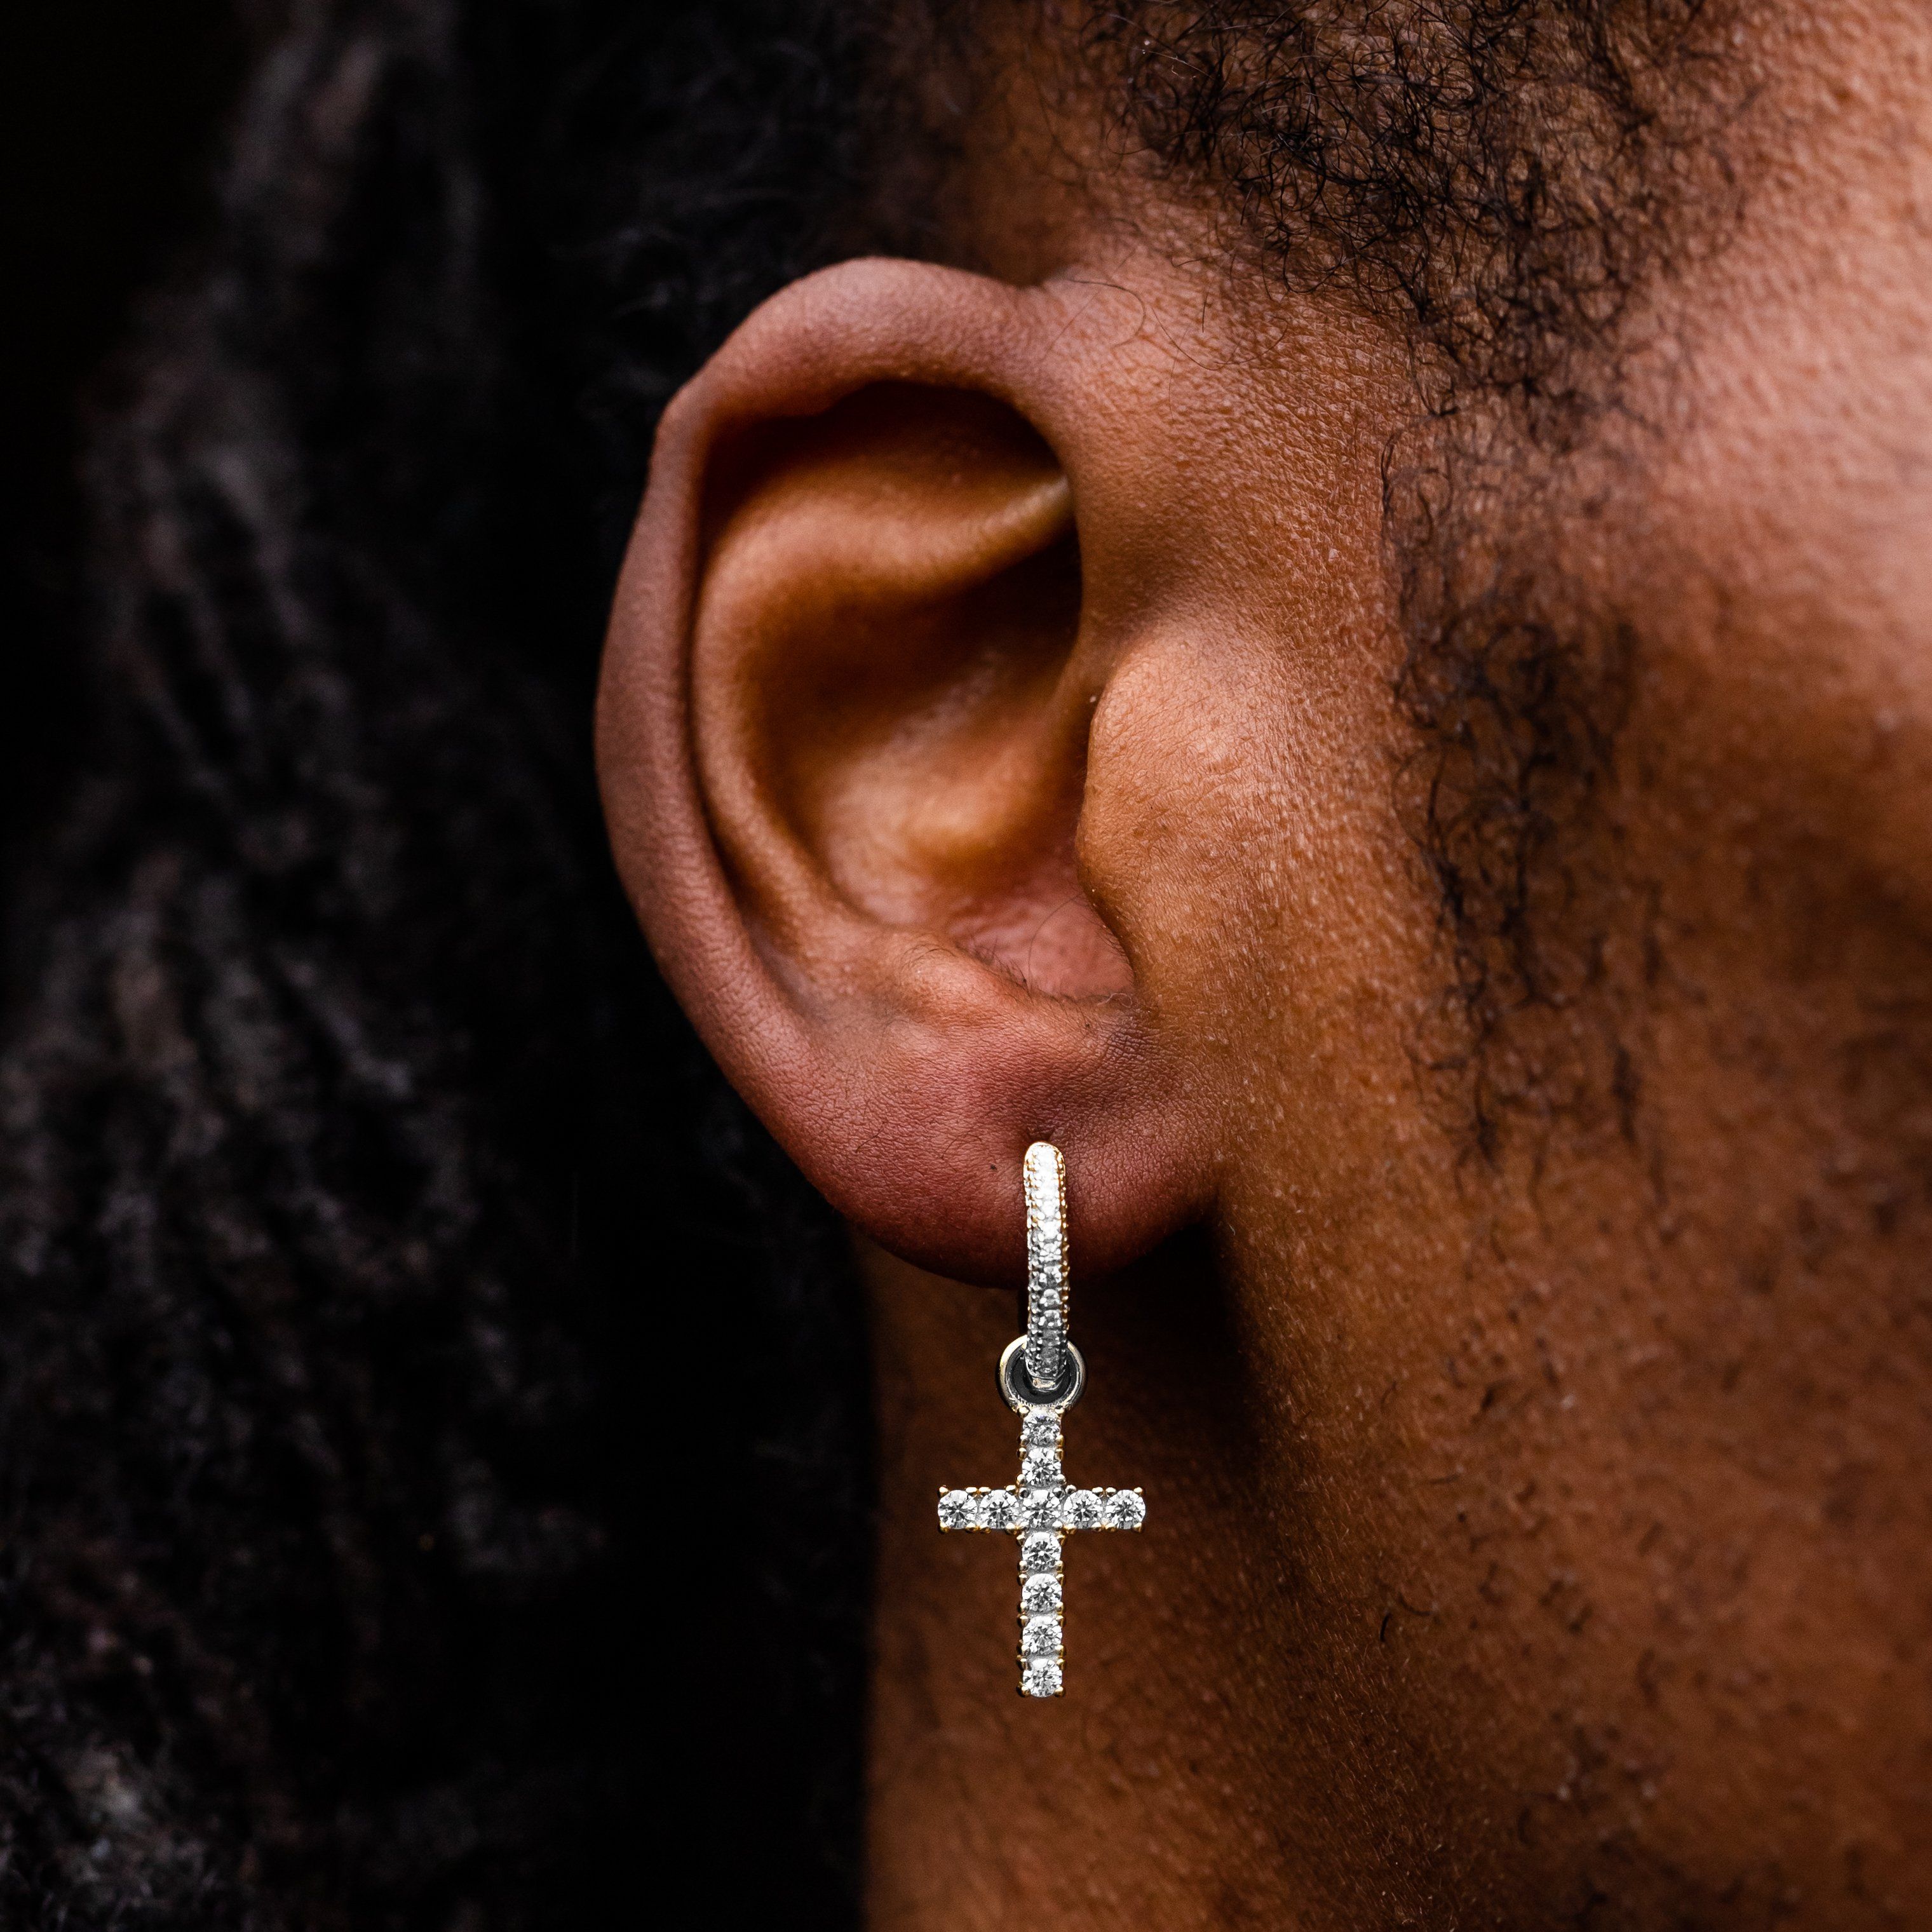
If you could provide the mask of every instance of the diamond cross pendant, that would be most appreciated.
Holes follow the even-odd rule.
[[[1064,1159],[1052,1142],[1036,1142],[1028,1148],[1022,1166],[1027,1222],[1028,1282],[1024,1300],[1026,1332],[1006,1346],[998,1367],[1000,1395],[1021,1419],[1021,1472],[1013,1488],[942,1490],[937,1508],[941,1531],[1004,1532],[1018,1538],[1020,1583],[1019,1691],[1023,1696],[1048,1697],[1062,1695],[1064,1683],[1062,1538],[1070,1532],[1096,1529],[1138,1530],[1145,1521],[1145,1502],[1140,1490],[1078,1490],[1068,1485],[1061,1468],[1062,1419],[1084,1390],[1084,1360],[1068,1335],[1067,1214]]]
[[[1139,1489],[1076,1489],[1067,1484],[1062,1470],[1060,1412],[1050,1405],[1026,1407],[1021,1418],[1021,1474],[1013,1488],[946,1490],[938,1497],[938,1521],[942,1531],[1007,1532],[1018,1538],[1020,1585],[1019,1690],[1024,1696],[1044,1697],[1061,1695],[1064,1685],[1062,1538],[1070,1532],[1098,1529],[1139,1530],[1145,1520],[1145,1502]]]

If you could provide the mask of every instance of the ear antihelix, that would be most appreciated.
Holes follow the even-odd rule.
[[[966,392],[892,385],[866,390],[818,418],[774,430],[716,518],[692,644],[692,712],[700,780],[712,826],[752,916],[783,943],[825,914],[826,898],[872,922],[940,935],[1020,982],[1065,995],[1112,995],[1126,984],[1124,961],[1081,894],[1073,856],[1088,706],[1071,672],[1080,623],[1080,580],[1069,483],[1045,442],[1006,404]]]

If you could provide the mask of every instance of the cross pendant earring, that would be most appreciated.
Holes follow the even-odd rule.
[[[1058,1696],[1064,1690],[1062,1538],[1069,1532],[1094,1529],[1138,1530],[1145,1520],[1145,1503],[1140,1490],[1077,1489],[1068,1486],[1061,1468],[1062,1420],[1084,1390],[1084,1361],[1067,1336],[1068,1288],[1064,1160],[1052,1144],[1040,1141],[1029,1147],[1023,1164],[1028,1223],[1027,1333],[1006,1346],[998,1365],[1001,1395],[1021,1418],[1020,1473],[1012,1488],[944,1490],[938,1504],[941,1530],[1002,1532],[1019,1540],[1020,1694],[1035,1697]]]

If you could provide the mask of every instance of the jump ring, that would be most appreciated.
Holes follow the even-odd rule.
[[[1064,1361],[1062,1381],[1044,1391],[1033,1382],[1025,1364],[1028,1338],[1021,1335],[1010,1343],[1002,1352],[997,1378],[1002,1397],[1015,1412],[1024,1416],[1033,1409],[1045,1408],[1063,1413],[1077,1403],[1084,1392],[1086,1376],[1084,1359],[1078,1347],[1070,1342],[1064,1343]]]

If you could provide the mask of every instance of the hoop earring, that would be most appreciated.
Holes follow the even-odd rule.
[[[1097,1529],[1138,1530],[1145,1521],[1145,1502],[1140,1489],[1076,1489],[1068,1486],[1061,1468],[1062,1419],[1084,1391],[1084,1361],[1068,1335],[1068,1280],[1064,1161],[1056,1146],[1038,1141],[1028,1148],[1022,1167],[1028,1222],[1028,1276],[1025,1300],[1026,1332],[1007,1346],[999,1360],[997,1382],[1004,1400],[1021,1417],[1020,1474],[1014,1487],[942,1490],[938,1504],[941,1531],[1006,1532],[1019,1539],[1019,1693],[1030,1697],[1058,1696],[1064,1693],[1062,1538],[1069,1532]]]

